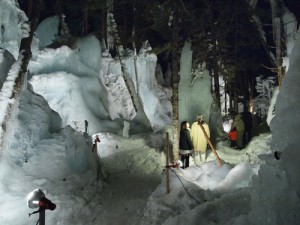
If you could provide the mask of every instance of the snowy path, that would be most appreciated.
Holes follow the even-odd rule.
[[[147,199],[157,186],[161,180],[159,176],[144,175],[146,176],[138,176],[134,174],[124,174],[120,174],[112,175],[109,179],[108,183],[105,184],[104,187],[99,194],[97,201],[98,203],[96,211],[94,217],[91,224],[96,224],[115,225],[120,224],[127,225],[137,225],[142,224],[140,220],[143,216],[143,210],[146,204]]]
[[[161,174],[163,167],[161,163],[163,155],[147,145],[145,138],[124,138],[111,134],[105,133],[98,133],[101,141],[97,146],[98,156],[100,156],[101,165],[103,174],[109,173],[108,181],[100,181],[103,187],[99,190],[94,198],[89,205],[93,213],[88,224],[93,225],[103,224],[108,225],[116,225],[120,224],[127,225],[138,225],[143,224],[142,219],[147,200],[152,193],[161,182]],[[158,140],[157,136],[153,137],[156,143]],[[147,142],[152,138],[148,137]]]

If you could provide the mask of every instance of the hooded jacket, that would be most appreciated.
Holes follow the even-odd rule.
[[[194,149],[193,143],[192,143],[190,135],[190,130],[188,129],[183,129],[180,131],[179,148],[181,150],[190,150]]]
[[[200,126],[197,121],[193,123],[191,127],[191,136],[192,142],[194,146],[194,150],[200,152],[205,152],[207,148],[207,144],[208,144],[207,140]],[[202,125],[208,137],[210,138],[210,130],[208,124],[204,123]]]
[[[232,124],[231,129],[236,128],[237,130],[237,132],[243,132],[245,130],[245,126],[240,114],[239,114],[235,116]]]

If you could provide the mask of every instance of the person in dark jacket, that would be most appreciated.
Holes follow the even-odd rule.
[[[252,135],[253,123],[253,117],[251,112],[247,111],[246,111],[242,113],[242,119],[245,125],[244,140],[243,138],[244,145],[247,145],[250,141],[252,139],[253,133]]]
[[[181,160],[183,164],[182,168],[184,169],[188,167],[189,167],[189,158],[192,154],[194,147],[191,140],[190,133],[189,124],[187,121],[183,121],[181,124],[180,136],[179,143],[179,155],[181,156]]]

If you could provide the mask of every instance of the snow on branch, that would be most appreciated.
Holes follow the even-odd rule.
[[[254,99],[254,112],[259,114],[258,115],[262,118],[267,114],[270,103],[273,93],[276,81],[276,78],[274,77],[269,77],[265,79],[262,78],[262,76],[256,78],[256,83],[257,83],[255,87],[257,92],[259,93],[257,97],[255,98]]]

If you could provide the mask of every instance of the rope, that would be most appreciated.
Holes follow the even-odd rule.
[[[179,180],[187,194],[199,204],[201,204],[201,202],[193,196],[192,197],[192,193],[191,195],[190,193],[184,185],[182,181],[176,172],[173,171],[175,170],[171,170],[176,176]]]

